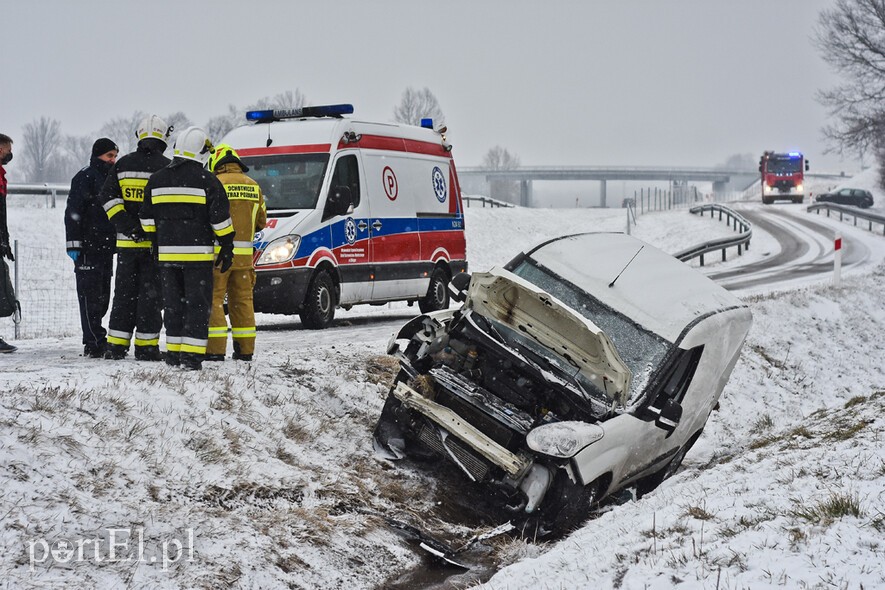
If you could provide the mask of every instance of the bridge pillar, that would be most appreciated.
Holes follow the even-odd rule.
[[[532,182],[529,180],[521,180],[520,183],[520,200],[519,205],[525,207],[531,207],[533,199],[532,198]]]
[[[726,192],[726,189],[728,185],[728,181],[714,181],[712,184],[713,193],[722,193]]]
[[[606,193],[607,187],[607,181],[603,178],[600,182],[600,207],[604,208],[608,205],[606,203],[607,197]]]

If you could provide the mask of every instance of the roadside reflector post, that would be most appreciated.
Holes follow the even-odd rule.
[[[841,233],[835,233],[834,246],[834,286],[837,288],[841,288],[841,273],[842,251],[842,238]]]

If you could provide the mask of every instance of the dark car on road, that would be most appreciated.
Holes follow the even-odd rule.
[[[869,191],[861,189],[843,188],[837,191],[821,194],[816,197],[816,202],[830,202],[840,204],[850,205],[862,208],[870,208],[873,204],[873,196]]]

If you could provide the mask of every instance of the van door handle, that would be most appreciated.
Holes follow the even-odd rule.
[[[380,231],[382,224],[380,220],[375,220],[372,225],[373,229],[376,231]]]

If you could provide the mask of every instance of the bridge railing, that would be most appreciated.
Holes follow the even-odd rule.
[[[703,214],[709,211],[712,219],[718,213],[720,222],[725,217],[727,222],[738,234],[705,242],[673,254],[679,260],[688,261],[694,258],[699,258],[701,266],[704,266],[704,255],[710,252],[721,250],[722,254],[722,261],[726,262],[726,249],[732,247],[737,247],[738,255],[742,255],[744,249],[748,250],[752,234],[752,226],[748,220],[733,210],[725,206],[717,204],[705,204],[688,209],[691,214]]]
[[[839,220],[843,221],[846,216],[853,218],[854,226],[858,226],[858,218],[868,222],[868,230],[873,231],[874,224],[882,224],[882,234],[885,235],[885,216],[875,213],[863,211],[855,207],[833,203],[822,202],[808,206],[806,211],[820,214],[820,210],[825,210],[828,218],[830,215],[831,211],[839,213]]]
[[[46,208],[55,208],[58,196],[67,197],[71,186],[67,184],[52,184],[48,183],[36,184],[8,184],[7,188],[7,192],[9,196],[45,195]]]
[[[471,203],[479,203],[483,207],[489,206],[490,207],[502,207],[507,208],[514,207],[514,204],[484,196],[470,196],[462,195],[462,199],[467,207],[471,207]]]

